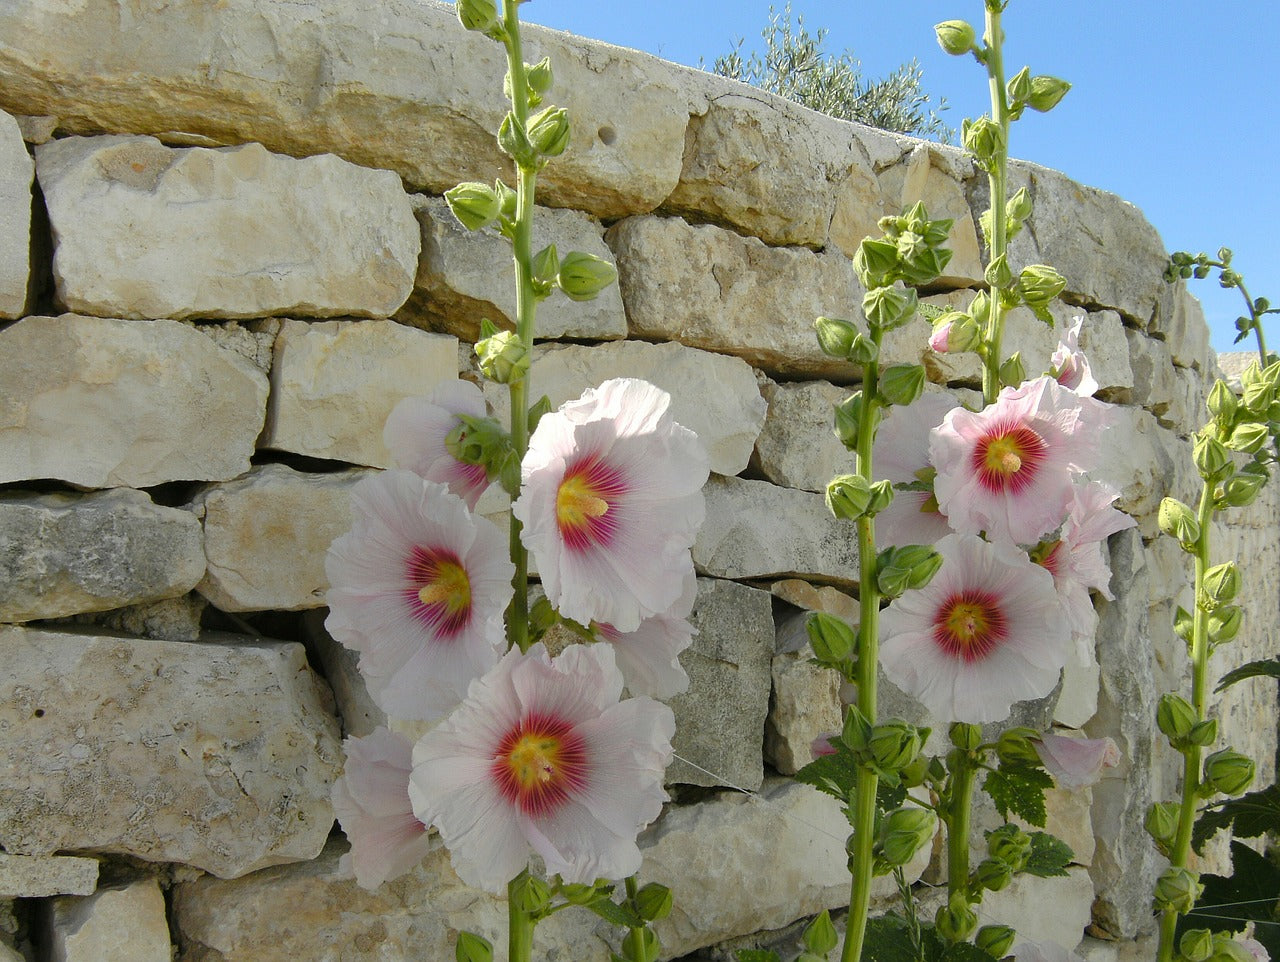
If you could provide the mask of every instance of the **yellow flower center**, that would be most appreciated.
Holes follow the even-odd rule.
[[[958,602],[946,616],[946,629],[955,640],[967,648],[985,635],[989,626],[988,610],[985,605],[969,602]]]
[[[588,526],[591,520],[602,517],[608,513],[610,504],[600,496],[601,492],[584,472],[567,476],[559,487],[556,501],[557,519],[562,529],[580,530]]]
[[[461,565],[450,561],[442,561],[435,565],[428,581],[418,590],[418,597],[423,605],[442,604],[448,616],[453,616],[466,612],[471,606],[471,587],[467,572]]]
[[[1013,475],[1021,469],[1023,460],[1021,446],[1016,436],[1007,435],[991,441],[987,447],[985,459],[986,467],[991,472],[1006,476]]]
[[[561,761],[562,747],[561,739],[553,735],[534,733],[527,733],[518,738],[504,757],[515,785],[523,792],[534,791],[554,781]]]

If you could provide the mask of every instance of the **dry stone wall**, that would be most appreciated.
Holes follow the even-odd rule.
[[[451,7],[428,0],[390,0],[371,8],[335,0],[183,0],[145,8],[121,0],[12,0],[0,9],[0,375],[0,959],[181,961],[450,959],[459,928],[499,935],[500,905],[460,884],[439,848],[413,874],[367,894],[345,872],[327,793],[342,764],[339,737],[382,724],[347,653],[324,634],[325,548],[347,525],[349,487],[387,462],[381,423],[397,400],[474,371],[469,349],[482,317],[512,317],[508,253],[496,234],[462,232],[438,195],[460,179],[490,179],[505,166],[491,136],[501,115],[498,48],[458,28]],[[611,375],[645,376],[672,393],[675,416],[698,431],[712,455],[707,522],[693,551],[700,576],[689,693],[674,699],[681,759],[667,776],[674,801],[644,837],[646,875],[675,889],[676,910],[660,930],[667,958],[723,958],[730,947],[784,940],[799,918],[846,903],[842,817],[833,801],[782,777],[809,761],[809,741],[839,718],[838,687],[807,662],[801,614],[811,608],[851,616],[857,560],[848,528],[827,515],[819,491],[849,459],[827,426],[851,372],[817,351],[811,318],[854,314],[862,294],[847,259],[880,216],[922,198],[935,216],[953,217],[951,271],[929,299],[951,304],[979,282],[985,182],[960,152],[820,116],[752,89],[638,53],[529,27],[528,56],[550,55],[575,139],[542,180],[538,232],[616,263],[620,285],[586,305],[551,299],[542,310],[533,389],[558,403]],[[1174,794],[1175,760],[1151,731],[1155,698],[1187,674],[1170,624],[1188,577],[1184,557],[1156,534],[1155,509],[1167,493],[1188,499],[1197,485],[1188,442],[1217,368],[1197,301],[1160,278],[1165,249],[1140,212],[1120,199],[1030,164],[1016,167],[1037,209],[1012,258],[1056,264],[1069,281],[1056,320],[1087,314],[1082,341],[1116,417],[1098,475],[1115,484],[1139,527],[1111,539],[1114,601],[1100,599],[1096,651],[1067,669],[1053,697],[1015,708],[1018,721],[1116,737],[1125,764],[1090,791],[1050,793],[1050,828],[1071,842],[1078,863],[1064,880],[1022,880],[982,905],[984,913],[1102,960],[1116,953],[1083,933],[1129,940],[1150,931],[1149,885],[1161,864],[1140,826],[1148,802]],[[1247,559],[1247,631],[1219,657],[1221,669],[1277,650],[1280,488],[1221,527],[1219,544]],[[1241,685],[1221,700],[1223,734],[1274,776],[1274,692]],[[885,344],[885,362],[924,361],[934,389],[972,399],[977,366],[925,350],[926,323],[917,320]],[[548,960],[607,959],[613,933],[576,909],[539,927]],[[1045,367],[1056,335],[1017,311],[1006,342],[1036,371]],[[886,686],[887,709],[923,723],[922,709]],[[500,518],[509,506],[491,494],[480,509]]]

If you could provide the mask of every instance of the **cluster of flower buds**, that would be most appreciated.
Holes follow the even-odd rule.
[[[905,866],[914,858],[920,850],[931,843],[938,828],[938,819],[934,811],[916,806],[904,806],[890,813],[881,821],[880,828],[873,852],[874,860],[874,875],[888,874],[893,868]]]
[[[1208,929],[1190,929],[1183,932],[1178,945],[1178,956],[1181,962],[1256,962],[1258,956],[1242,943],[1234,940],[1227,932],[1214,932]]]
[[[918,727],[899,719],[872,724],[853,705],[846,712],[843,732],[831,741],[836,751],[847,750],[858,764],[875,772],[883,783],[892,788],[901,785],[912,787],[923,783],[927,770],[927,759],[921,753],[931,729]]]

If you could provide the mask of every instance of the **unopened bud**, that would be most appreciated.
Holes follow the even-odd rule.
[[[866,512],[872,496],[870,484],[863,476],[855,474],[848,474],[835,477],[828,484],[825,490],[825,501],[829,511],[838,519],[847,520],[855,520],[863,516]]]
[[[1219,379],[1214,384],[1210,391],[1206,403],[1207,408],[1223,428],[1229,428],[1238,408],[1238,401],[1235,395],[1223,380]]]
[[[1071,88],[1071,83],[1051,76],[1042,75],[1032,78],[1030,95],[1027,101],[1028,106],[1039,112],[1047,112],[1057,105]]]
[[[1234,796],[1243,793],[1253,781],[1255,776],[1255,763],[1245,755],[1228,748],[1210,754],[1204,761],[1204,782],[1218,792],[1227,795]]]
[[[962,353],[975,350],[981,342],[981,332],[976,321],[968,314],[956,311],[951,311],[939,316],[934,322],[933,333],[929,340],[930,347],[938,353]]]
[[[1205,572],[1201,591],[1196,601],[1203,610],[1210,612],[1233,600],[1238,593],[1240,585],[1239,571],[1234,561],[1212,566]]]
[[[1233,430],[1226,444],[1229,449],[1248,454],[1254,454],[1266,443],[1269,437],[1269,431],[1265,424],[1254,422],[1248,422],[1239,425]]]
[[[1188,505],[1174,498],[1167,497],[1161,501],[1158,511],[1158,524],[1161,530],[1177,540],[1181,545],[1193,545],[1199,540],[1200,528],[1196,514]]]
[[[942,557],[932,547],[923,545],[909,545],[904,547],[885,550],[877,564],[877,585],[882,595],[889,598],[900,597],[905,591],[925,587],[942,565]]]
[[[671,890],[664,885],[651,882],[641,887],[636,896],[635,901],[636,908],[641,917],[647,921],[656,921],[666,918],[671,912],[673,905],[673,898]]]
[[[1019,352],[1016,352],[1000,365],[999,374],[1001,383],[1006,386],[1015,387],[1023,383],[1026,379],[1026,373]]]
[[[468,230],[472,231],[482,229],[497,220],[501,212],[501,200],[495,190],[487,184],[467,181],[446,191],[444,197],[456,219]]]
[[[1187,700],[1176,693],[1170,692],[1161,696],[1157,708],[1157,724],[1160,731],[1168,737],[1175,748],[1182,747],[1198,719],[1195,710]]]
[[[922,749],[922,740],[916,727],[904,721],[895,719],[873,726],[868,743],[870,758],[875,768],[883,774],[898,772],[913,762]]]
[[[1205,435],[1197,438],[1193,447],[1193,459],[1201,478],[1212,484],[1222,481],[1232,473],[1233,469],[1229,453],[1225,446],[1215,438]]]
[[[1000,859],[988,858],[980,863],[974,873],[974,881],[983,888],[992,891],[999,891],[1006,887],[1012,881],[1013,873],[1008,863]]]
[[[932,840],[937,828],[937,817],[932,811],[916,807],[902,807],[889,814],[881,824],[879,844],[882,857],[891,866],[903,866],[910,862],[920,850]]]
[[[895,243],[867,238],[861,242],[853,258],[853,267],[866,290],[884,286],[888,278],[897,270],[899,262],[898,248]]]
[[[1217,720],[1212,718],[1194,723],[1187,737],[1187,744],[1199,747],[1207,747],[1216,742],[1218,735],[1218,725]]]
[[[1148,810],[1144,820],[1144,826],[1149,835],[1156,841],[1168,845],[1174,840],[1178,827],[1180,807],[1176,802],[1160,802],[1152,805]]]
[[[967,940],[977,927],[978,918],[966,902],[961,899],[953,899],[950,904],[941,907],[935,917],[935,926],[938,933],[950,944]]]
[[[839,942],[839,936],[832,922],[828,911],[824,909],[805,929],[802,936],[802,940],[808,952],[824,960]]]
[[[1205,929],[1192,929],[1184,932],[1179,942],[1179,954],[1189,962],[1208,962],[1214,953],[1213,934],[1211,930]]]
[[[1016,932],[1012,927],[1001,925],[988,925],[980,928],[975,937],[975,945],[984,951],[994,959],[1002,959],[1008,954],[1016,937]]]
[[[507,331],[500,331],[477,342],[475,348],[480,370],[486,378],[501,384],[509,384],[518,382],[526,376],[530,363],[530,357],[527,349],[515,332]]]
[[[526,873],[514,881],[510,888],[512,906],[522,912],[528,914],[538,914],[549,906],[551,899],[550,887],[544,879]]]
[[[1031,853],[1032,843],[1031,837],[1014,824],[1006,824],[988,834],[988,852],[991,857],[1007,863],[1013,872],[1022,871]]]
[[[495,0],[457,0],[456,7],[456,13],[461,23],[467,30],[483,32],[490,30],[498,21],[498,15]]]
[[[1184,868],[1170,867],[1158,878],[1155,888],[1154,907],[1157,912],[1171,911],[1180,914],[1186,914],[1190,912],[1202,891],[1202,887],[1198,879],[1198,875]]]
[[[824,664],[835,664],[847,660],[856,649],[857,637],[853,628],[845,621],[833,615],[823,612],[813,612],[807,617],[806,630],[816,659]]]
[[[976,36],[974,28],[964,20],[950,20],[935,25],[935,34],[939,44],[944,51],[954,56],[961,56],[971,51],[974,47]]]
[[[492,962],[493,956],[492,945],[488,940],[474,933],[467,931],[459,931],[455,949],[455,962]]]
[[[820,348],[825,355],[842,360],[848,360],[854,339],[859,333],[857,327],[850,321],[836,318],[818,317],[813,324]]]
[[[847,449],[854,450],[858,447],[859,424],[861,417],[862,391],[857,391],[834,407],[834,433]]]
[[[1013,280],[1012,271],[1008,264],[1006,255],[1002,253],[991,262],[984,271],[984,279],[994,289],[1003,289],[1009,287]]]
[[[1006,203],[1006,216],[1009,221],[1020,224],[1026,221],[1031,215],[1033,208],[1032,200],[1026,188],[1022,187],[1011,196]]]
[[[997,740],[996,749],[998,757],[1006,764],[1026,764],[1038,766],[1042,763],[1033,741],[1040,736],[1035,729],[1019,726],[1008,729],[1001,733]]]
[[[1207,622],[1208,639],[1214,644],[1223,644],[1231,641],[1238,635],[1243,619],[1243,613],[1240,607],[1232,605],[1228,605],[1217,609],[1208,615]]]
[[[956,722],[950,726],[948,734],[953,745],[964,751],[974,751],[982,744],[981,728],[977,724]]]
[[[913,288],[882,286],[868,290],[863,299],[863,312],[869,324],[883,331],[889,331],[901,326],[913,318],[918,307],[918,295]]]
[[[553,85],[553,73],[549,57],[545,57],[537,63],[532,65],[526,64],[526,80],[532,93],[540,96],[547,93]]]
[[[1018,106],[1028,100],[1032,91],[1032,80],[1029,67],[1024,66],[1008,81],[1006,86],[1008,97],[1012,105]]]
[[[568,146],[570,135],[570,127],[567,109],[560,107],[548,107],[529,119],[528,133],[529,139],[536,152],[545,158],[561,155]]]
[[[881,374],[878,384],[879,395],[887,404],[903,406],[912,404],[922,395],[926,378],[924,367],[918,364],[900,364],[889,367]]]
[[[992,164],[995,159],[1002,154],[1005,148],[1004,134],[999,124],[986,115],[973,120],[965,120],[962,124],[962,141],[965,147],[975,158],[979,165],[985,168]]]
[[[607,261],[594,255],[573,250],[562,258],[558,278],[558,287],[573,301],[585,301],[593,299],[603,290],[613,283],[617,277],[616,269]]]
[[[1028,266],[1020,272],[1016,288],[1028,306],[1046,305],[1061,294],[1067,284],[1065,278],[1052,267],[1037,264]]]
[[[866,509],[866,515],[873,516],[878,514],[890,505],[894,496],[892,481],[881,480],[872,483],[870,487],[871,497]]]

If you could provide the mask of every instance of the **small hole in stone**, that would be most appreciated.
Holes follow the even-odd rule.
[[[617,138],[616,130],[613,127],[605,125],[598,129],[598,136],[601,142],[607,146],[613,145]]]
[[[45,714],[45,710],[41,708],[37,708],[33,713],[33,717],[38,718],[42,718]]]

